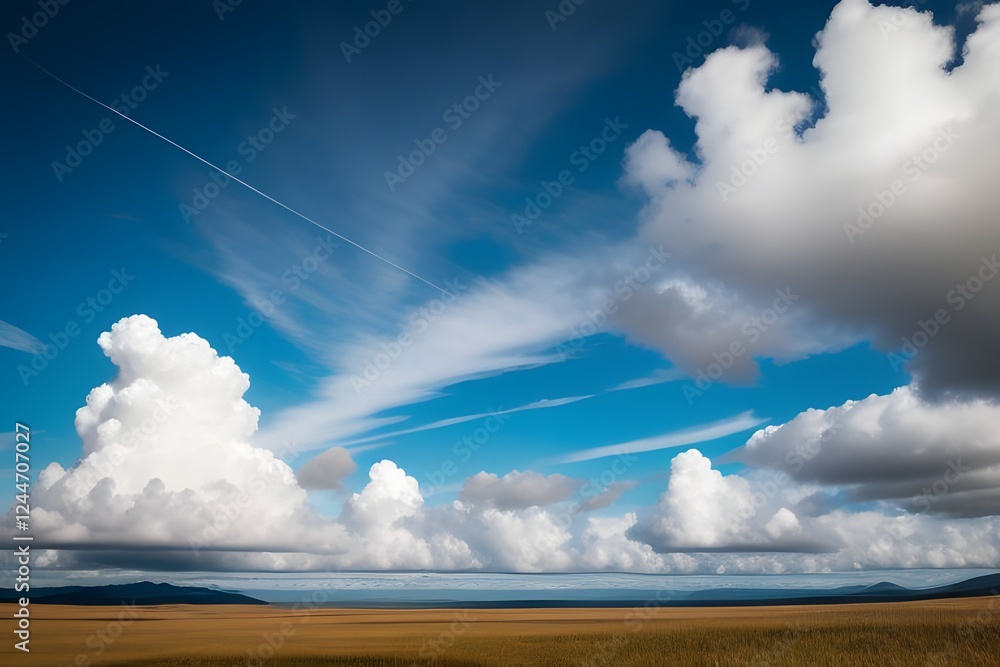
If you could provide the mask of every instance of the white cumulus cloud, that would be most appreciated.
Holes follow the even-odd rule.
[[[755,433],[734,457],[755,467],[779,470],[800,481],[848,487],[854,500],[896,500],[915,512],[943,512],[964,516],[997,514],[1000,503],[1000,406],[983,399],[937,404],[925,402],[911,387],[902,387],[885,396],[874,395],[824,410],[808,410],[783,425],[767,427]]]
[[[754,310],[766,307],[776,290],[788,288],[800,298],[736,361],[728,380],[745,379],[754,356],[788,359],[870,339],[886,351],[897,350],[941,310],[948,319],[906,364],[928,396],[997,394],[1000,358],[992,352],[1000,322],[1000,290],[990,283],[1000,270],[993,253],[1000,247],[1000,193],[992,178],[1000,169],[1000,77],[995,66],[1000,50],[1000,4],[981,8],[978,28],[966,41],[961,65],[948,69],[955,53],[953,29],[933,24],[929,12],[867,4],[866,0],[842,0],[819,35],[814,65],[820,70],[826,109],[806,94],[768,87],[779,58],[762,45],[724,48],[709,55],[702,66],[684,73],[676,103],[695,120],[697,162],[679,153],[654,129],[628,148],[626,179],[643,188],[649,197],[641,234],[649,242],[667,244],[677,262],[703,290],[672,288],[647,298],[640,313],[624,313],[621,326],[633,337],[659,347],[686,369],[701,367],[733,342],[750,343],[740,330]]]

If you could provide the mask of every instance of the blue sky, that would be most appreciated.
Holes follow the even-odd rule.
[[[992,6],[929,1],[907,11],[860,2],[762,3],[742,1],[624,8],[587,2],[556,23],[545,3],[401,5],[389,16],[384,4],[242,3],[225,11],[211,2],[68,4],[3,56],[14,105],[8,107],[8,208],[0,249],[4,294],[0,353],[7,419],[31,423],[36,464],[58,463],[43,487],[107,444],[76,415],[92,389],[117,377],[109,349],[119,349],[116,393],[147,371],[164,392],[190,359],[161,340],[192,332],[250,377],[243,400],[261,411],[253,436],[234,426],[224,404],[216,421],[196,411],[216,404],[211,383],[176,391],[191,429],[221,429],[197,447],[225,446],[239,438],[285,462],[306,488],[308,511],[364,535],[364,489],[379,490],[373,466],[385,459],[419,484],[421,526],[406,537],[431,544],[425,561],[385,560],[387,567],[523,567],[484,538],[466,538],[471,557],[437,558],[429,532],[436,508],[485,507],[527,522],[587,497],[581,485],[594,478],[606,503],[574,518],[565,549],[629,515],[628,539],[639,556],[606,567],[669,570],[701,550],[724,550],[749,569],[773,567],[739,553],[838,553],[835,568],[863,560],[831,536],[817,549],[800,548],[810,521],[893,519],[950,523],[979,535],[995,524],[995,436],[967,434],[900,451],[889,413],[899,401],[951,434],[956,410],[980,412],[987,434],[997,382],[994,367],[957,359],[996,333],[995,294],[985,287],[966,313],[904,365],[888,356],[970,268],[957,259],[967,248],[998,249],[996,228],[982,222],[997,200],[958,164],[970,144],[938,144],[941,160],[885,216],[905,222],[866,229],[855,253],[825,198],[842,195],[848,215],[889,186],[901,159],[923,149],[931,130],[989,116],[991,80],[974,58],[988,58]],[[779,471],[784,435],[761,434],[758,450],[742,448],[758,428],[802,424],[798,445],[821,437],[809,430],[810,408],[852,433],[828,444],[831,467],[867,437],[884,458],[919,462],[912,476],[797,474],[757,525],[700,536],[671,512],[688,502],[711,509],[714,500],[667,494],[700,469],[723,496],[744,493],[759,475]],[[446,295],[287,211],[47,76],[21,54],[104,104],[138,89],[127,115],[355,243],[451,293]],[[982,43],[953,79],[955,107],[918,110],[954,62],[902,64],[910,52],[959,53],[980,12]],[[913,501],[972,442],[976,468],[946,503],[921,514]],[[123,532],[101,538],[69,516],[50,536],[69,555],[82,538],[122,548],[151,539]],[[587,451],[652,440],[675,445],[637,453],[608,486],[611,457],[588,458]],[[525,560],[523,569],[599,568],[600,560],[571,557]],[[966,560],[946,554],[939,565],[988,566],[1000,562],[995,539]],[[92,419],[125,424],[145,413],[123,397]],[[34,2],[5,5],[3,25],[16,34],[38,8]],[[154,319],[163,337],[130,319],[103,351],[97,337],[133,314]],[[777,118],[791,118],[790,148],[766,150]],[[146,469],[147,479],[115,479],[118,491],[160,477],[174,493],[185,485]],[[380,17],[392,19],[352,51],[356,28]],[[841,46],[863,29],[881,35],[854,54]],[[744,185],[730,176],[755,155],[765,156]],[[995,120],[957,132],[995,141]],[[805,569],[831,566],[796,554],[779,566]],[[876,566],[936,565],[904,557],[873,561]],[[457,444],[499,424],[472,453]],[[692,446],[712,467],[674,459]],[[716,382],[697,384],[698,372],[726,365]],[[724,214],[717,199],[725,181],[736,195]],[[858,57],[892,78],[866,80]],[[332,553],[332,536],[298,554]],[[948,214],[962,221],[940,242]],[[786,541],[783,510],[797,520]],[[412,496],[405,479],[393,502]],[[537,491],[538,502],[508,500]],[[826,28],[820,57],[813,38]]]

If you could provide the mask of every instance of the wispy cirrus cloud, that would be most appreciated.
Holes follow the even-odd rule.
[[[394,334],[360,337],[330,350],[329,364],[341,371],[322,379],[311,400],[285,410],[257,436],[264,447],[274,447],[291,437],[306,451],[354,439],[400,418],[379,416],[387,410],[424,401],[439,395],[443,389],[456,383],[559,361],[561,357],[548,349],[565,338],[588,305],[587,296],[575,286],[579,279],[575,260],[563,259],[515,273],[503,281],[481,281],[455,302],[428,310],[428,314],[405,315]],[[371,372],[371,367],[401,336],[407,341],[388,362]],[[477,418],[464,416],[432,426],[439,427]],[[520,409],[551,407],[541,403]]]
[[[675,367],[667,369],[659,369],[648,375],[623,382],[609,389],[609,391],[623,391],[647,387],[670,382],[682,379],[687,376],[679,369]]]
[[[4,321],[0,320],[0,346],[11,348],[32,354],[38,354],[45,350],[46,346],[44,343],[29,333],[15,326]]]
[[[596,394],[590,395],[566,397],[554,399],[542,399],[519,407],[508,409],[498,409],[493,411],[473,414],[439,420],[422,425],[357,439],[342,443],[342,447],[350,448],[368,443],[380,441],[384,439],[441,428],[486,418],[492,416],[501,416],[525,411],[555,408],[593,398]]]
[[[659,436],[629,441],[616,444],[588,449],[551,459],[550,463],[571,463],[624,454],[629,454],[673,448],[710,441],[752,429],[764,423],[769,419],[756,417],[751,410],[729,418]]]

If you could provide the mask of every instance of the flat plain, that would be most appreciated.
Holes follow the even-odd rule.
[[[209,606],[167,605],[135,608],[31,605],[31,654],[14,650],[14,634],[5,630],[0,655],[2,665],[134,665],[144,667],[231,667],[257,665],[280,667],[412,665],[619,665],[625,667],[653,665],[907,665],[1000,666],[1000,597],[989,597],[896,603],[784,606],[674,608],[429,610],[373,610],[226,605]],[[6,628],[12,628],[15,605],[0,605]]]

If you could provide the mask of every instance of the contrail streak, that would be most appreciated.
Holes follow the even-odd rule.
[[[27,56],[19,54],[39,70],[66,87],[177,148],[212,168],[224,174],[245,187],[311,224],[357,248],[388,265],[430,286],[447,295],[452,296],[447,290],[393,262],[356,242],[330,229],[263,192],[182,146],[126,115],[83,92],[55,75]]]

